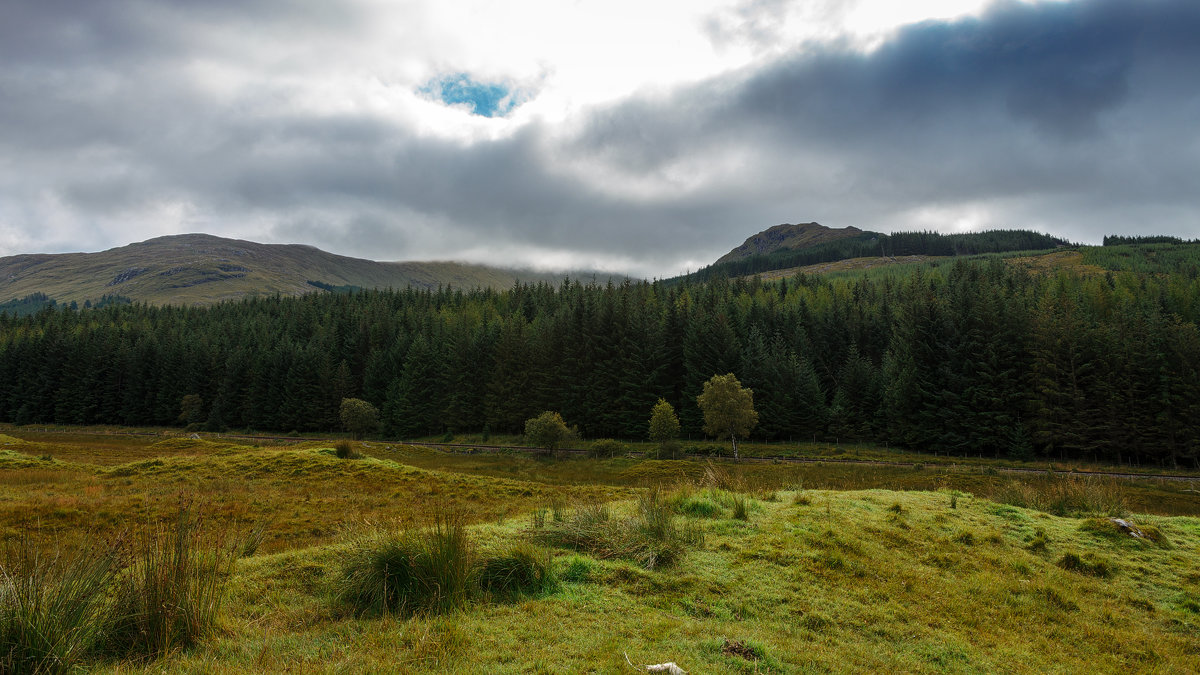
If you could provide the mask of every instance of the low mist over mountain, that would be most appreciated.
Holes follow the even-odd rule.
[[[279,295],[292,296],[346,286],[369,288],[449,286],[466,289],[478,287],[507,288],[515,282],[559,281],[565,276],[605,279],[610,275],[594,275],[589,272],[563,273],[508,269],[453,262],[379,262],[336,255],[307,245],[276,245],[221,238],[203,233],[160,237],[97,253],[31,254],[0,258],[0,302],[41,293],[61,303],[95,301],[109,295],[152,304],[208,304],[242,297]]]

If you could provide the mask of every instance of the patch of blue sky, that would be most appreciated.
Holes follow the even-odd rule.
[[[523,101],[521,92],[505,84],[498,83],[478,82],[465,73],[457,73],[435,78],[421,88],[420,92],[434,97],[447,105],[456,106],[466,106],[470,113],[486,117],[504,117]]]

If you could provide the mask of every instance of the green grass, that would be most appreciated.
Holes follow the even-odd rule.
[[[0,673],[57,673],[75,671],[87,657],[109,656],[139,660],[157,658],[192,646],[214,631],[236,553],[223,538],[203,529],[190,505],[182,505],[170,523],[146,523],[138,541],[65,548],[61,546],[43,547],[31,536],[8,544],[0,573]]]
[[[582,551],[602,559],[618,558],[633,561],[648,569],[673,566],[690,550],[703,542],[702,532],[691,523],[681,523],[677,518],[672,501],[657,490],[650,490],[638,498],[630,514],[616,514],[605,504],[585,504],[578,507],[560,522],[551,523],[546,529],[535,529],[532,534],[536,540],[544,544]]]
[[[345,557],[335,593],[337,602],[350,606],[357,614],[376,616],[395,614],[410,616],[420,613],[440,613],[460,608],[468,599],[473,581],[475,554],[462,520],[443,514],[427,527],[398,531],[393,528],[375,526],[356,537]]]
[[[111,547],[97,545],[53,552],[38,550],[28,538],[6,546],[0,568],[0,672],[13,674],[26,673],[65,673],[75,670],[105,635],[107,617],[105,599],[117,572],[117,552]]]
[[[1175,547],[1138,549],[1132,560],[1121,544],[1080,531],[1082,520],[966,497],[949,510],[945,493],[804,491],[811,504],[797,504],[793,492],[776,502],[762,502],[752,522],[704,518],[705,542],[670,567],[651,571],[624,559],[600,559],[576,552],[555,557],[564,581],[555,593],[529,595],[522,602],[469,602],[455,613],[407,618],[358,618],[329,612],[326,588],[337,578],[345,543],[246,559],[236,573],[226,618],[228,633],[151,665],[122,664],[121,672],[281,672],[622,672],[625,652],[635,664],[675,662],[689,672],[1190,672],[1200,665],[1193,638],[1198,627],[1200,520],[1135,516],[1138,524],[1156,525]],[[471,526],[472,538],[499,551],[526,537],[526,522]],[[1067,552],[1092,565],[1103,559],[1111,565],[1108,577],[1061,566]],[[1025,548],[1036,527],[1047,533],[1047,550],[1040,553]],[[636,511],[634,502],[610,504],[613,513]],[[116,671],[116,666],[101,663],[98,671]]]
[[[106,636],[107,650],[120,654],[133,654],[153,657],[188,648],[213,631],[226,593],[226,585],[239,549],[230,545],[224,533],[205,528],[201,516],[188,504],[183,504],[170,522],[145,524],[141,538],[135,544],[129,566],[122,575],[111,611],[113,617]]]
[[[28,551],[48,550],[88,529],[101,535],[173,513],[180,491],[195,495],[213,524],[238,532],[264,521],[268,535],[257,553],[232,561],[223,601],[208,633],[151,661],[139,651],[128,657],[95,642],[75,662],[100,673],[385,672],[629,672],[624,653],[637,665],[674,661],[689,672],[1195,672],[1200,669],[1200,517],[1151,514],[1144,503],[1186,512],[1191,486],[1142,481],[1091,482],[1067,476],[1028,476],[1023,489],[1012,491],[1012,477],[964,467],[887,467],[605,459],[540,460],[521,456],[454,456],[417,449],[354,444],[369,456],[347,463],[322,443],[267,448],[175,441],[114,452],[160,453],[117,464],[86,462],[87,448],[54,443],[0,453],[0,533],[12,543],[31,519],[41,519],[49,533],[31,538]],[[466,589],[451,603],[419,601],[388,606],[387,595],[405,584],[378,575],[437,548],[420,564],[430,571],[458,565],[453,580],[426,585]],[[457,534],[421,546],[426,513],[461,513]],[[374,573],[375,601],[359,602],[343,594],[355,560]],[[1118,511],[1144,536],[1132,537],[1110,518]],[[241,551],[239,536],[221,550]]]
[[[511,601],[525,597],[542,595],[557,590],[559,583],[554,567],[553,558],[549,552],[522,542],[512,546],[507,553],[487,558],[481,563],[478,573],[478,583],[483,592],[496,599],[504,601]]]

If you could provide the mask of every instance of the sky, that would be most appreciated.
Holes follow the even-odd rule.
[[[950,1],[946,0],[298,0],[8,0],[0,5],[0,255],[102,250],[162,235],[198,232],[270,243],[304,243],[344,255],[381,260],[458,260],[545,269],[597,269],[659,279],[704,266],[757,232],[777,224],[809,222],[879,231],[1031,229],[1094,244],[1106,234],[1200,235],[1200,8],[1195,0]]]

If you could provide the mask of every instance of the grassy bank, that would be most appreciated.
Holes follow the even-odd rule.
[[[222,633],[195,649],[146,666],[125,662],[100,664],[101,672],[502,672],[628,672],[624,654],[639,665],[674,661],[689,672],[1187,672],[1200,668],[1194,637],[1200,626],[1200,521],[1189,518],[1136,518],[1139,526],[1156,528],[1160,539],[1151,543],[1112,533],[1105,519],[1057,517],[968,497],[936,492],[910,493],[874,490],[779,492],[770,500],[750,498],[748,520],[735,520],[727,510],[703,517],[679,516],[704,531],[704,542],[667,569],[646,570],[640,563],[556,548],[553,565],[565,579],[555,591],[508,602],[473,601],[450,613],[368,618],[347,617],[329,595],[348,550],[341,544],[248,558],[235,573]],[[472,527],[472,536],[488,550],[530,537],[529,519]]]
[[[243,672],[632,672],[627,664],[677,663],[688,672],[1193,672],[1200,669],[1200,520],[1190,485],[1033,475],[1020,480],[978,467],[733,464],[620,458],[555,460],[503,455],[451,455],[402,445],[354,444],[362,459],[340,459],[333,447],[316,443],[258,447],[184,439],[137,444],[34,442],[10,436],[0,439],[0,536],[8,550],[53,552],[83,541],[114,541],[145,523],[171,524],[183,494],[204,513],[205,522],[238,543],[215,624],[190,646],[148,656],[92,648],[81,661],[96,672],[238,673]],[[421,600],[420,589],[449,588],[432,570],[456,568],[453,597]],[[402,585],[416,600],[360,604],[355,598],[387,598]],[[427,525],[453,522],[459,534],[424,539]],[[377,570],[415,569],[403,584]],[[114,579],[124,578],[128,558],[113,561]],[[1141,538],[1121,531],[1116,515],[1133,524]],[[132,461],[114,461],[112,453],[138,454]],[[7,579],[19,568],[6,558]]]

